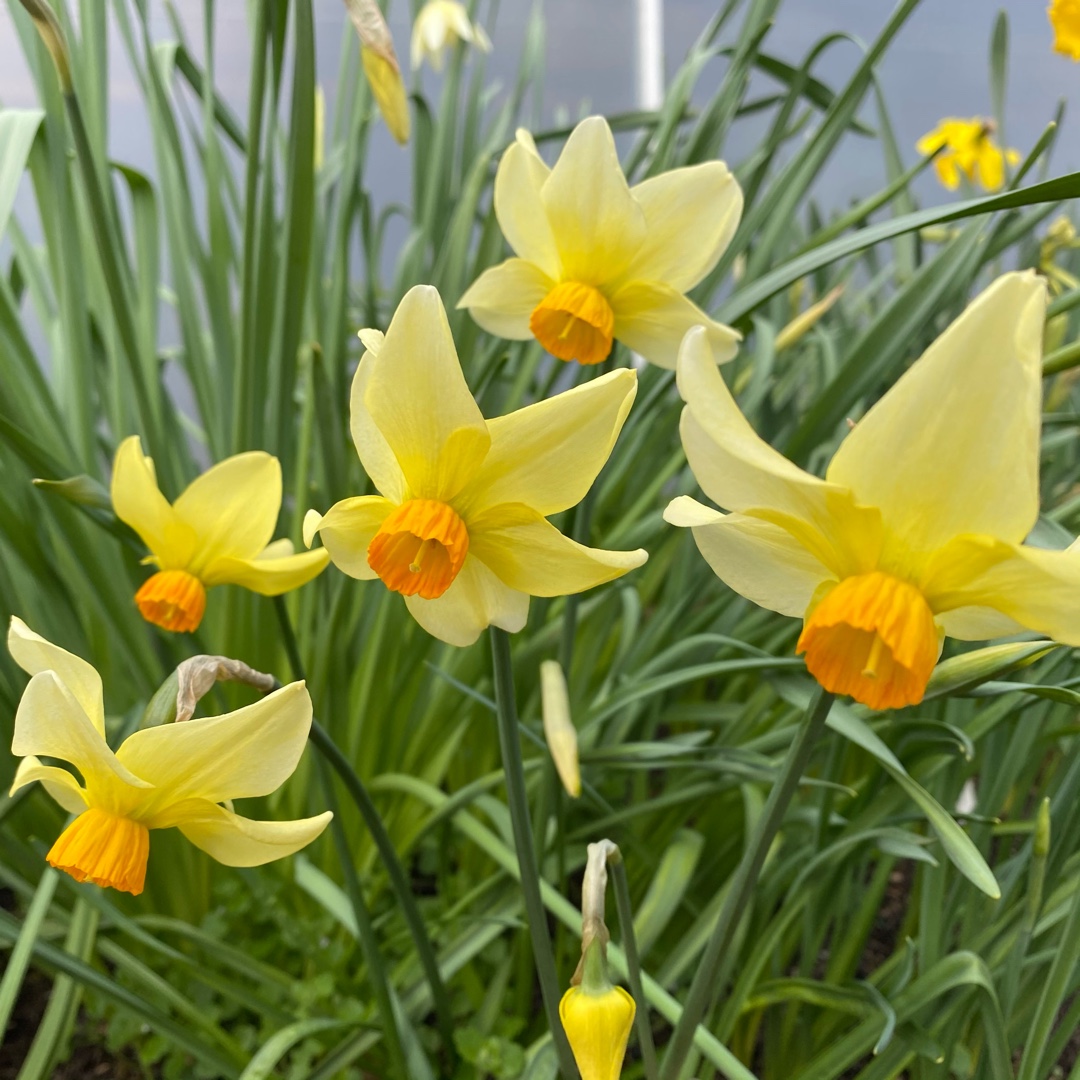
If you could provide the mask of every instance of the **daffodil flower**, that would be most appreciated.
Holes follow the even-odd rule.
[[[194,480],[171,506],[157,486],[152,460],[143,454],[140,439],[133,435],[120,444],[115,458],[111,492],[115,514],[138,534],[152,553],[144,561],[160,568],[138,590],[134,599],[144,619],[171,631],[193,631],[199,626],[206,607],[206,589],[218,584],[237,584],[263,595],[276,596],[300,586],[317,576],[328,562],[326,552],[295,553],[288,538],[271,543],[283,497],[279,460],[264,452],[243,453],[222,461]]]
[[[1004,275],[983,292],[845,437],[821,479],[798,468],[759,438],[741,413],[712,362],[705,333],[690,331],[679,356],[678,386],[686,403],[680,430],[690,466],[703,490],[727,515],[682,496],[671,503],[664,516],[672,524],[691,527],[700,551],[722,581],[758,605],[805,620],[798,646],[810,671],[825,688],[882,710],[920,702],[945,636],[976,641],[1032,629],[1069,645],[1080,645],[1080,550],[1052,551],[1021,544],[1037,521],[1040,431],[1041,347],[1047,298],[1044,282],[1031,271]]]
[[[592,365],[606,359],[616,339],[657,365],[673,369],[682,335],[692,326],[704,326],[717,361],[729,360],[736,352],[739,333],[711,319],[684,295],[708,274],[730,242],[742,213],[742,192],[725,164],[718,161],[672,170],[629,188],[606,119],[592,116],[573,130],[555,166],[549,169],[539,155],[531,136],[522,129],[501,159],[495,179],[494,204],[501,229],[516,256],[484,272],[459,301],[480,326],[494,335],[517,340],[537,339],[554,357]]]
[[[1005,165],[1014,166],[1020,162],[1020,154],[1014,149],[1002,150],[993,139],[994,125],[992,121],[977,117],[969,119],[946,118],[933,130],[921,138],[916,145],[917,152],[927,155],[940,151],[934,160],[934,167],[943,186],[950,190],[958,189],[962,174],[972,183],[978,181],[986,191],[995,191],[1002,187],[1005,179]]]
[[[580,502],[606,461],[636,393],[636,374],[630,369],[617,370],[560,395],[486,422],[465,382],[440,296],[432,286],[416,286],[405,295],[386,333],[360,332],[366,348],[351,388],[351,432],[362,463],[380,494],[345,499],[322,516],[310,510],[303,526],[306,544],[319,534],[335,565],[358,579],[381,578],[389,589],[402,594],[413,617],[431,634],[453,645],[469,645],[491,624],[514,633],[525,625],[530,596],[555,596],[579,592],[615,578],[646,561],[645,551],[618,552],[587,548],[567,538],[545,519]]]
[[[411,64],[414,70],[419,68],[426,57],[434,71],[442,71],[443,55],[446,48],[458,40],[472,45],[485,53],[491,50],[491,42],[481,24],[472,22],[464,5],[456,0],[429,0],[420,11],[413,25],[411,44]]]
[[[1047,10],[1050,22],[1055,33],[1054,50],[1076,61],[1080,61],[1080,0],[1053,0]]]
[[[76,815],[46,855],[48,863],[77,879],[139,895],[143,888],[149,851],[149,830],[178,827],[188,840],[227,866],[255,866],[292,854],[318,837],[333,814],[328,813],[296,821],[268,822],[247,819],[220,804],[236,799],[272,793],[293,773],[306,743],[313,710],[304,683],[293,683],[247,707],[225,715],[148,728],[131,735],[114,754],[106,742],[101,678],[89,663],[40,637],[17,618],[12,618],[7,645],[17,664],[31,676],[16,713],[12,753],[22,758],[10,792],[38,780],[64,809]],[[67,761],[79,771],[82,785],[70,771],[40,762],[38,754]]]

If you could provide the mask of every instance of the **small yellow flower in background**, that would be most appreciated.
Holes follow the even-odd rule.
[[[221,584],[237,584],[266,596],[275,596],[305,584],[320,573],[328,561],[325,551],[295,554],[288,538],[271,543],[283,499],[279,461],[265,452],[250,452],[227,458],[194,480],[171,506],[157,486],[152,460],[143,454],[140,439],[136,435],[123,440],[116,453],[110,494],[116,515],[138,534],[152,553],[145,561],[160,568],[137,591],[135,600],[144,619],[173,632],[193,631],[200,625],[205,609],[207,588]]]
[[[559,777],[567,793],[573,798],[579,798],[581,794],[581,782],[577,731],[571,718],[568,690],[563,669],[557,660],[545,660],[540,665],[542,719],[545,738]]]
[[[586,548],[564,536],[545,519],[580,502],[606,461],[636,393],[636,375],[630,368],[615,371],[567,392],[486,422],[465,382],[440,296],[432,286],[416,286],[405,295],[386,333],[361,331],[366,348],[352,385],[351,430],[363,466],[380,494],[342,500],[322,516],[310,510],[303,526],[306,544],[320,534],[334,564],[358,579],[378,579],[403,596],[412,615],[430,634],[453,645],[469,645],[491,624],[515,633],[526,624],[530,596],[556,596],[579,592],[620,576],[646,561],[645,551],[618,552]]]
[[[981,294],[847,435],[829,464],[824,480],[803,471],[761,440],[743,417],[712,361],[704,331],[690,331],[679,356],[678,385],[685,402],[680,433],[691,468],[707,496],[731,513],[720,513],[688,497],[676,498],[664,513],[669,523],[692,528],[700,551],[722,581],[758,605],[805,620],[798,646],[810,671],[825,688],[881,710],[920,702],[945,636],[978,641],[1033,629],[1066,644],[1080,645],[1080,546],[1063,553],[1021,545],[1038,518],[1042,337],[1048,290],[1032,271],[1003,275]]]
[[[616,339],[658,366],[673,368],[683,334],[692,326],[704,326],[717,361],[735,356],[739,333],[711,319],[684,295],[708,274],[730,242],[741,216],[742,191],[724,163],[716,161],[670,171],[629,188],[606,119],[592,116],[573,130],[555,166],[549,169],[539,155],[530,134],[522,129],[499,163],[494,188],[495,212],[505,237],[516,256],[484,272],[458,302],[482,328],[495,335],[514,340],[536,339],[555,357],[591,365],[607,358]]]
[[[411,126],[407,95],[389,28],[376,0],[344,0],[348,13],[360,40],[362,66],[378,107],[393,137],[402,145],[408,142]]]
[[[946,118],[933,130],[919,140],[915,147],[920,154],[927,155],[940,151],[934,160],[934,166],[941,182],[948,190],[959,188],[962,174],[972,183],[978,182],[986,191],[995,191],[1003,186],[1005,178],[1005,165],[1014,166],[1020,162],[1020,154],[1014,149],[1002,150],[993,139],[995,127],[992,121],[981,118],[964,119]]]
[[[1049,19],[1055,33],[1054,50],[1076,61],[1080,61],[1080,0],[1052,0],[1048,12]]]
[[[413,69],[419,69],[425,57],[435,71],[442,71],[444,50],[458,40],[472,45],[484,52],[489,52],[492,47],[491,42],[482,26],[470,20],[465,5],[455,0],[429,0],[419,12],[413,26],[411,42],[411,64]]]
[[[306,744],[313,710],[304,683],[293,683],[247,707],[225,715],[150,728],[133,733],[114,754],[106,742],[101,678],[90,664],[33,633],[19,618],[12,618],[7,645],[17,664],[31,676],[17,711],[11,752],[22,759],[10,792],[38,780],[63,808],[76,816],[45,857],[50,864],[75,878],[138,895],[143,889],[149,849],[149,830],[178,827],[188,840],[227,866],[255,866],[292,854],[318,837],[332,816],[330,812],[298,821],[264,822],[241,817],[219,804],[229,800],[271,794],[293,773]],[[70,762],[82,776],[82,786],[70,771],[38,761],[38,754]]]

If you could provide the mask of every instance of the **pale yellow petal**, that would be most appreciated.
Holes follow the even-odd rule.
[[[371,415],[365,402],[365,395],[376,364],[376,357],[384,342],[384,336],[380,334],[377,348],[371,348],[375,343],[371,336],[375,331],[362,332],[368,336],[362,339],[367,349],[360,361],[352,382],[350,400],[350,433],[365,471],[378,491],[383,495],[399,503],[407,498],[408,484],[396,457]]]
[[[431,635],[449,644],[462,647],[473,644],[488,626],[494,625],[513,633],[522,629],[527,621],[529,602],[528,594],[510,588],[479,560],[470,555],[447,592],[437,599],[426,600],[418,596],[406,596],[406,604],[414,619]]]
[[[494,204],[497,220],[510,247],[519,257],[532,263],[547,277],[558,279],[562,271],[562,263],[541,194],[542,189],[551,171],[538,154],[532,140],[521,133],[504,153],[497,170],[494,188]]]
[[[411,496],[448,501],[459,492],[483,459],[491,442],[485,421],[465,381],[439,291],[429,286],[414,286],[401,301],[378,354],[367,362],[374,365],[363,397],[367,411],[392,450],[409,485]]]
[[[116,516],[133,529],[163,567],[181,567],[186,563],[195,547],[196,538],[193,530],[179,519],[173,508],[158,488],[151,459],[143,453],[139,436],[131,436],[123,441],[117,449],[111,483],[111,498]]]
[[[995,630],[1008,625],[977,617],[972,608],[991,609],[1015,624],[1073,646],[1080,646],[1080,553],[1073,551],[1053,551],[999,541],[989,537],[967,536],[956,538],[935,554],[920,585],[934,613],[952,636],[981,640],[987,628]],[[964,618],[948,621],[947,614],[959,610]]]
[[[310,510],[305,522],[305,541],[310,545],[315,535],[319,535],[335,566],[348,575],[361,580],[374,579],[377,575],[369,566],[367,558],[368,546],[384,520],[395,508],[395,503],[377,496],[363,496],[343,500],[335,504],[326,514],[316,521],[312,516],[315,512]]]
[[[53,671],[79,703],[101,737],[105,738],[102,682],[99,674],[87,661],[51,643],[30,629],[21,619],[13,616],[9,627],[8,648],[12,657],[22,670],[31,676],[47,670]]]
[[[881,508],[886,527],[914,551],[930,551],[962,533],[980,533],[1019,543],[1028,533],[1037,518],[1042,338],[1047,296],[1045,282],[1032,271],[1004,275],[983,292],[876,404],[845,439],[827,470],[828,480],[851,488],[859,502]]]
[[[725,515],[705,507],[688,497],[680,497],[669,505],[663,517],[671,524],[690,527],[699,550],[717,576],[736,592],[760,606],[790,616],[803,617],[817,588],[823,583],[835,578],[834,573],[798,540],[784,529],[765,521],[739,514]]]
[[[35,756],[28,756],[20,762],[10,790],[10,794],[35,781],[41,782],[51,797],[68,813],[79,814],[88,807],[84,790],[73,775],[66,770],[53,766],[44,766]]]
[[[620,288],[610,299],[615,315],[614,337],[656,365],[670,369],[675,367],[680,346],[689,329],[699,327],[703,329],[712,352],[714,363],[724,363],[735,356],[741,336],[737,331],[713,320],[684,295],[669,286],[658,282],[632,281]]]
[[[281,559],[294,554],[295,550],[292,540],[286,537],[273,541],[264,548],[256,557],[257,560],[274,560]]]
[[[743,195],[737,182],[724,162],[713,161],[663,172],[631,188],[632,195],[644,212],[647,226],[646,238],[627,271],[627,278],[664,282],[680,292],[686,292],[698,283],[715,265],[733,237],[742,213]]]
[[[584,497],[608,459],[637,392],[637,375],[633,369],[618,369],[572,389],[488,422],[492,446],[473,482],[461,493],[458,503],[466,514],[504,503],[523,503],[546,517],[574,506]]]
[[[276,526],[282,498],[281,467],[276,457],[261,451],[251,451],[225,459],[195,479],[175,502],[174,508],[179,518],[194,530],[198,538],[198,546],[187,569],[198,576],[220,557],[254,558],[270,541]]]
[[[537,266],[522,259],[514,258],[486,270],[469,288],[458,303],[458,308],[467,308],[474,321],[490,334],[510,340],[528,340],[533,336],[530,327],[530,315],[556,284]]]
[[[648,556],[644,550],[612,551],[586,547],[566,537],[547,520],[522,505],[494,508],[470,522],[470,556],[480,560],[511,588],[530,595],[550,597],[578,593],[612,580],[643,564]]]
[[[219,558],[209,565],[202,578],[207,586],[222,584],[236,584],[265,596],[277,596],[302,586],[320,574],[330,560],[329,552],[325,548],[274,558],[268,558],[261,554],[253,559],[240,559],[232,557]]]
[[[596,285],[621,277],[645,241],[647,230],[644,213],[632,197],[620,164],[611,131],[605,119],[595,116],[580,122],[570,136],[556,164],[541,189],[541,198],[553,233],[565,279]]]
[[[178,826],[188,840],[224,865],[239,867],[258,866],[293,854],[308,845],[321,834],[333,816],[330,810],[310,818],[287,821],[255,821],[241,816],[208,802],[197,816],[194,812]]]
[[[307,742],[313,710],[304,682],[294,682],[245,707],[224,715],[168,724],[137,731],[123,743],[116,755],[122,764],[156,786],[152,809],[146,810],[148,826],[155,827],[152,815],[166,812],[170,805],[199,798],[215,803],[231,799],[266,795],[277,789],[294,771]]]

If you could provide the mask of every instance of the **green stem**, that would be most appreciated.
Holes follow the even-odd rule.
[[[408,1069],[380,950],[369,910],[364,900],[359,880],[341,820],[337,798],[326,761],[319,757],[316,764],[324,801],[333,814],[330,826],[334,843],[342,870],[346,890],[356,921],[358,936],[367,964],[369,979],[377,1008],[382,1018],[384,1035],[393,1074],[404,1080],[409,1080]]]
[[[338,775],[359,811],[374,841],[400,907],[431,990],[439,1029],[448,1056],[452,1061],[456,1056],[453,1016],[449,996],[442,978],[435,953],[411,888],[388,831],[364,783],[328,732],[317,720],[313,719],[309,738]],[[283,597],[277,597],[274,602],[281,627],[284,644],[295,678],[304,679],[304,670],[295,634]]]
[[[637,1003],[635,1022],[646,1080],[657,1080],[659,1075],[657,1059],[648,1012],[648,1004],[642,982],[640,960],[637,945],[628,882],[624,863],[621,856],[608,859],[608,865],[614,890],[622,944],[626,959],[628,979],[632,995]]]
[[[726,899],[693,979],[683,1010],[665,1054],[661,1074],[662,1080],[676,1080],[693,1042],[695,1030],[707,1011],[715,991],[719,967],[730,947],[742,916],[750,900],[767,854],[778,831],[819,736],[823,730],[834,696],[820,688],[805,715],[798,732],[790,746],[763,811],[734,876]]]
[[[541,992],[562,1076],[567,1080],[577,1080],[579,1074],[559,1014],[559,986],[550,934],[540,888],[540,879],[532,833],[518,729],[518,721],[508,633],[496,627],[491,627],[490,633],[500,745],[505,775],[509,807],[526,913]]]

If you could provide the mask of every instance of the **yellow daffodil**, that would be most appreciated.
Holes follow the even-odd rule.
[[[11,791],[38,780],[63,808],[76,816],[49,850],[47,861],[75,878],[138,895],[143,889],[149,849],[149,830],[178,827],[187,839],[220,862],[232,866],[255,866],[292,854],[317,838],[331,818],[330,812],[298,821],[268,822],[247,819],[220,805],[230,799],[268,795],[294,772],[307,739],[313,710],[304,683],[293,683],[247,707],[226,715],[153,727],[136,732],[114,753],[106,743],[101,678],[89,663],[41,638],[17,618],[11,619],[8,647],[17,664],[31,676],[16,713],[12,753],[22,758]],[[39,762],[37,754],[67,761],[78,770],[83,784],[68,770]]]
[[[583,985],[569,988],[560,1003],[560,1016],[583,1080],[618,1080],[621,1074],[623,1061],[636,1010],[633,998],[623,988],[603,982],[589,989],[583,979]]]
[[[716,264],[736,229],[742,210],[742,191],[724,163],[715,161],[671,171],[628,187],[609,126],[601,116],[581,122],[572,132],[555,166],[549,169],[539,155],[531,136],[521,129],[498,165],[494,193],[495,212],[505,237],[517,256],[485,271],[458,302],[485,331],[518,341],[534,337],[555,357],[591,365],[606,359],[616,339],[657,365],[673,369],[681,339],[690,326],[703,325],[718,362],[735,355],[739,334],[711,319],[685,296]]]
[[[916,145],[918,152],[927,156],[940,150],[934,161],[934,167],[942,184],[951,191],[959,187],[962,173],[971,182],[977,182],[988,191],[995,191],[1003,185],[1005,178],[1005,163],[1013,167],[1020,162],[1020,156],[1015,149],[1002,150],[993,139],[995,127],[992,121],[981,118],[964,119],[946,118],[939,123],[938,127],[921,138]]]
[[[1047,10],[1050,21],[1055,33],[1054,50],[1076,61],[1080,61],[1080,0],[1053,0]]]
[[[143,454],[140,439],[133,435],[120,444],[115,458],[111,492],[115,514],[138,534],[151,552],[146,561],[160,568],[138,589],[135,599],[143,618],[170,631],[193,631],[199,626],[205,610],[207,588],[230,582],[267,596],[275,596],[301,586],[319,574],[328,561],[325,551],[295,554],[288,538],[271,543],[283,497],[279,461],[265,452],[244,453],[224,460],[194,480],[171,506],[157,486],[152,460]]]
[[[413,69],[419,69],[425,57],[435,71],[442,71],[443,55],[446,48],[458,40],[472,45],[484,52],[491,51],[491,42],[482,26],[471,21],[465,6],[456,0],[429,0],[419,12],[413,26],[411,45],[411,62]]]
[[[305,543],[320,534],[334,564],[357,579],[381,578],[389,588],[404,595],[409,611],[429,633],[454,645],[469,645],[488,625],[519,631],[526,621],[530,596],[555,596],[579,592],[617,577],[646,561],[645,551],[620,552],[589,549],[567,538],[545,519],[580,502],[606,461],[636,393],[636,374],[630,369],[615,371],[560,395],[486,422],[465,382],[440,296],[432,286],[416,286],[405,295],[386,333],[362,331],[366,348],[352,386],[351,431],[361,461],[380,494],[342,500],[322,516],[310,510],[304,526]]]
[[[722,581],[760,606],[805,619],[797,648],[822,686],[881,710],[920,702],[945,636],[977,641],[1031,629],[1070,645],[1080,645],[1080,550],[1052,551],[1021,545],[1037,520],[1040,430],[1041,350],[1047,297],[1044,282],[1031,271],[1004,275],[983,292],[846,436],[821,479],[802,471],[755,435],[712,363],[705,332],[690,331],[679,355],[678,384],[685,403],[680,432],[691,468],[707,496],[730,512],[722,514],[685,496],[672,502],[664,515],[671,524],[691,527],[700,551]]]

